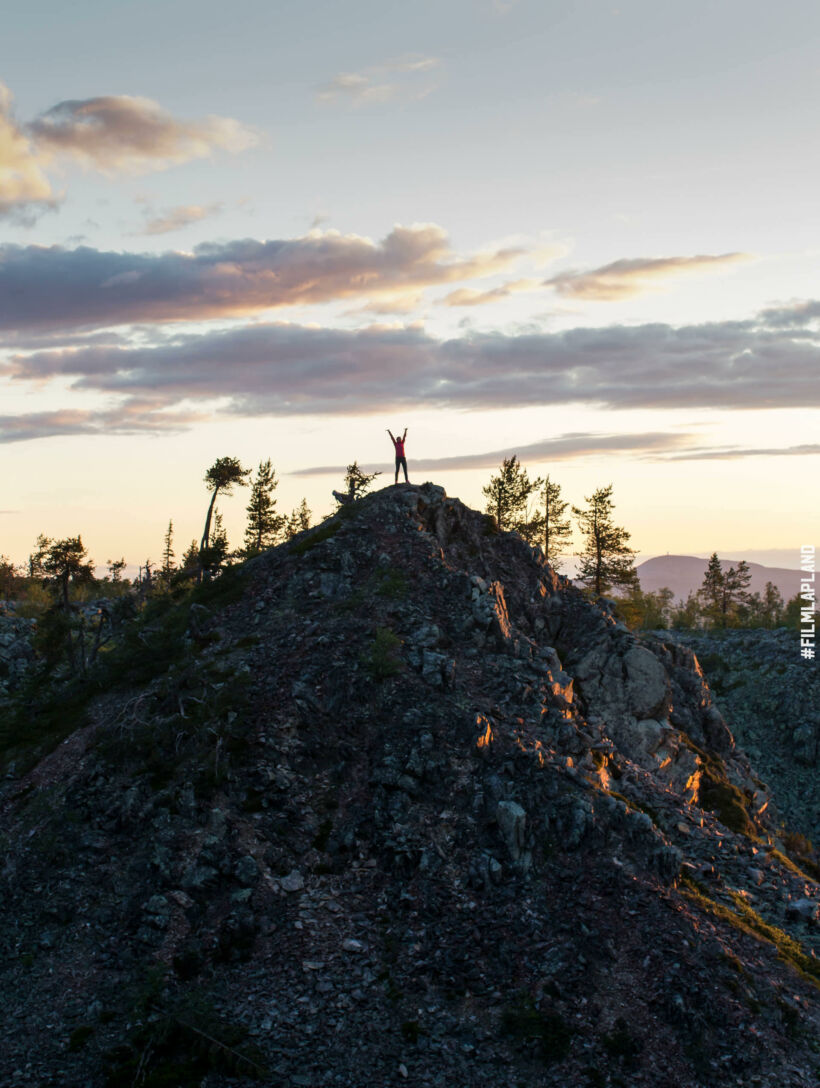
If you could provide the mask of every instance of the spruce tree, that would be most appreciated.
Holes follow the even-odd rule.
[[[719,623],[724,614],[725,604],[725,578],[721,563],[715,551],[710,557],[698,595],[703,603],[704,616],[713,623]]]
[[[564,514],[570,503],[561,499],[561,487],[547,476],[541,483],[538,495],[538,507],[532,523],[533,532],[538,538],[532,542],[540,544],[546,558],[556,570],[572,532],[571,521]]]
[[[615,525],[612,520],[613,503],[611,498],[613,487],[612,483],[607,487],[597,489],[591,497],[584,497],[589,506],[585,509],[571,507],[585,538],[583,551],[578,553],[580,560],[578,578],[584,585],[593,590],[596,596],[600,596],[617,586],[628,588],[636,585],[637,575],[634,569],[634,550],[627,545],[630,535],[624,528]]]
[[[195,572],[199,564],[199,546],[195,538],[193,539],[186,550],[183,554],[181,563],[183,571],[189,573]]]
[[[44,573],[43,568],[43,559],[52,541],[42,533],[37,537],[35,550],[29,556],[27,561],[28,571],[28,576],[31,578],[43,577]]]
[[[777,586],[767,580],[762,605],[765,626],[774,628],[778,626],[782,623],[785,606],[782,596]]]
[[[252,482],[250,498],[247,508],[247,525],[245,531],[245,554],[249,556],[255,555],[276,543],[283,530],[286,518],[276,512],[276,500],[272,495],[278,485],[278,481],[270,459],[259,463],[256,477]]]
[[[299,506],[293,509],[289,517],[287,518],[284,531],[286,540],[290,540],[299,533],[310,528],[312,513],[308,506],[305,498],[303,498]]]
[[[171,575],[174,569],[174,563],[175,553],[173,549],[173,521],[169,520],[168,527],[164,536],[161,571],[163,576],[166,581],[170,580]]]
[[[221,512],[217,509],[214,513],[214,522],[209,549],[211,554],[210,559],[210,564],[211,569],[220,566],[224,561],[229,551],[229,545],[227,533]]]
[[[748,589],[751,579],[751,573],[746,562],[742,559],[736,568],[730,567],[725,575],[726,593],[725,621],[732,619],[742,620],[744,613],[748,609],[749,595]]]

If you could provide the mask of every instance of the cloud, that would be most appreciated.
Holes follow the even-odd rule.
[[[239,152],[255,145],[259,138],[256,132],[232,118],[211,116],[195,121],[178,120],[151,99],[125,95],[110,95],[81,100],[68,100],[58,103],[27,126],[27,132],[33,138],[41,155],[65,155],[106,174],[122,172],[138,173],[165,168],[209,156],[216,150]]]
[[[596,269],[584,272],[567,271],[544,281],[545,285],[553,287],[562,296],[598,301],[617,301],[655,290],[659,281],[678,276],[721,270],[727,266],[754,259],[748,254],[735,252],[719,255],[700,255],[692,257],[643,258],[621,259]]]
[[[113,410],[105,411],[61,410],[29,413],[12,416],[0,416],[0,445],[43,438],[82,435],[125,435],[174,433],[186,429],[192,424],[205,418],[201,413],[163,413],[136,402],[132,404],[126,403]]]
[[[141,233],[148,235],[157,235],[172,232],[215,215],[221,211],[223,207],[222,203],[218,202],[207,205],[191,205],[177,206],[160,213],[147,213],[146,223]]]
[[[446,295],[441,301],[450,307],[473,306],[482,305],[507,298],[514,293],[531,290],[539,286],[538,281],[530,279],[520,279],[488,290],[480,291],[473,288],[460,288]]]
[[[357,414],[423,407],[480,409],[569,404],[625,409],[733,408],[738,409],[820,407],[820,340],[798,339],[750,320],[677,327],[660,324],[573,329],[561,332],[471,333],[449,340],[436,339],[421,328],[373,326],[355,331],[280,323],[257,324],[203,333],[172,333],[134,346],[82,345],[12,354],[2,371],[16,382],[70,382],[75,390],[96,392],[123,399],[137,397],[159,409],[177,410],[193,401],[216,413],[238,415]]]
[[[60,102],[27,125],[18,124],[12,113],[12,94],[0,81],[0,216],[29,226],[41,213],[57,208],[61,198],[54,191],[47,172],[50,161],[56,156],[68,157],[106,174],[157,170],[211,155],[216,150],[239,152],[259,143],[259,134],[232,118],[211,116],[195,121],[178,120],[149,98],[118,95]]]
[[[315,97],[319,104],[347,104],[353,106],[381,103],[397,98],[417,98],[426,96],[433,88],[428,84],[420,84],[416,77],[421,73],[427,73],[439,65],[439,59],[431,56],[407,55],[368,68],[361,72],[341,72],[317,89]]]
[[[0,218],[6,217],[22,223],[31,223],[38,215],[57,206],[58,200],[30,141],[12,115],[12,96],[7,87],[0,82]]]
[[[777,307],[772,307],[762,311],[761,318],[768,324],[774,327],[796,329],[809,325],[816,319],[820,319],[820,300],[801,300]]]
[[[441,63],[439,58],[430,56],[410,55],[402,58],[398,58],[387,63],[387,69],[399,72],[410,72],[429,71],[436,67]]]
[[[649,432],[636,434],[570,433],[526,445],[440,458],[412,458],[413,471],[453,471],[496,467],[506,458],[516,455],[523,464],[568,460],[614,452],[645,454],[677,449],[691,440],[691,435],[663,432]],[[345,472],[345,466],[311,466],[292,472],[293,476],[334,475]],[[372,471],[374,466],[362,466],[368,471]]]
[[[820,454],[820,444],[802,444],[787,447],[767,448],[713,447],[702,447],[671,454],[663,459],[674,460],[731,460],[754,456],[803,456]]]
[[[395,96],[399,88],[394,84],[375,82],[371,76],[357,73],[340,73],[318,90],[316,94],[317,101],[327,103],[346,100],[355,105],[376,102],[384,102]]]
[[[260,242],[250,239],[198,246],[190,253],[134,254],[85,248],[0,246],[0,329],[63,328],[125,324],[137,321],[167,322],[244,315],[286,306],[360,297],[371,298],[411,293],[422,288],[488,276],[505,271],[524,251],[508,247],[465,257],[455,256],[443,228],[429,224],[408,227],[396,226],[382,241],[334,232],[313,232],[301,238]]]
[[[416,312],[423,303],[423,292],[415,292],[410,294],[387,295],[379,299],[373,299],[361,306],[350,310],[349,314],[371,313],[376,315],[407,314]]]

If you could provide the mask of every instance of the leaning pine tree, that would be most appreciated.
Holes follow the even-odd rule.
[[[578,553],[580,559],[578,579],[599,597],[617,586],[627,588],[634,587],[637,582],[637,575],[634,569],[634,551],[626,544],[631,535],[624,529],[613,524],[612,517],[613,505],[611,497],[613,488],[611,484],[607,487],[597,489],[591,497],[584,497],[589,506],[585,509],[572,507],[585,540],[583,552]]]
[[[217,497],[220,493],[231,494],[234,485],[245,486],[251,470],[243,468],[238,459],[230,457],[223,457],[216,460],[206,473],[204,479],[208,490],[213,493],[209,504],[203,533],[199,547],[200,579],[202,571],[210,566],[208,551],[211,541],[211,522]]]

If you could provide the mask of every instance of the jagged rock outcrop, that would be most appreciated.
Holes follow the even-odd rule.
[[[820,783],[817,772],[820,761],[820,674],[815,661],[801,659],[798,631],[783,628],[774,630],[730,630],[709,632],[675,631],[656,633],[674,653],[695,654],[706,670],[715,699],[725,715],[740,744],[774,790],[780,814],[787,827],[820,843]]]
[[[391,1084],[717,1086],[751,1083],[806,1086],[817,1083],[817,883],[778,850],[775,802],[736,746],[693,654],[672,642],[638,639],[554,572],[538,552],[432,485],[391,487],[346,506],[332,519],[222,577],[197,598],[150,609],[107,660],[63,744],[27,770],[22,738],[2,798],[5,856],[2,889],[3,1012],[13,1029],[0,1080],[73,1086],[140,1083],[330,1085]]]

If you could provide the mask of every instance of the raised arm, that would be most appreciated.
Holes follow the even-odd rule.
[[[402,439],[402,443],[403,442],[406,440],[407,432],[408,428],[406,426],[404,432]]]
[[[393,435],[391,431],[387,428],[387,432],[394,444],[395,444],[396,440]]]

